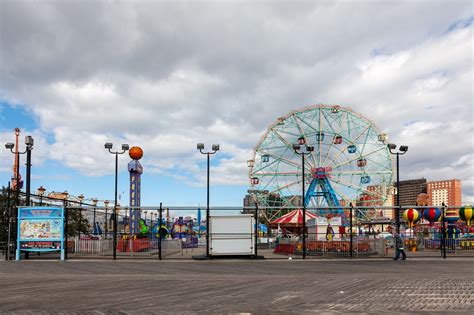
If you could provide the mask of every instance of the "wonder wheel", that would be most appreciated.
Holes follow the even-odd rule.
[[[348,108],[339,106],[313,105],[290,113],[280,118],[269,127],[256,146],[252,159],[248,161],[251,188],[249,192],[256,202],[263,208],[268,220],[272,221],[285,213],[291,208],[300,207],[304,201],[310,211],[324,215],[330,214],[345,216],[343,208],[351,202],[355,204],[362,200],[381,205],[385,202],[392,178],[393,171],[391,155],[386,144],[387,136],[379,131],[371,121]],[[304,165],[305,197],[303,201],[302,194],[302,162],[301,151],[305,151]],[[300,146],[299,150],[295,151],[295,145]]]

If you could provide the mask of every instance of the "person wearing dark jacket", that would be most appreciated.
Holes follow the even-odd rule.
[[[400,254],[402,254],[402,256],[401,260],[405,260],[406,258],[406,254],[405,254],[403,241],[401,237],[398,233],[395,232],[394,235],[394,242],[395,244],[396,256],[392,259],[396,260],[400,259]]]

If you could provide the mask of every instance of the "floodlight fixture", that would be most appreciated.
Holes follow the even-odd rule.
[[[34,138],[33,140],[32,136],[26,136],[25,139],[25,144],[30,147],[32,147],[34,144]]]
[[[298,138],[298,142],[301,146],[302,145],[306,144],[306,140],[305,140],[304,136],[302,136]]]
[[[399,148],[400,151],[403,152],[407,152],[408,148],[409,147],[405,145],[401,145]]]

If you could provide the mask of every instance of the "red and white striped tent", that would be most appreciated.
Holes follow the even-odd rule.
[[[301,209],[297,209],[286,214],[272,222],[270,223],[274,226],[280,225],[281,226],[299,226],[303,224],[303,212]],[[306,211],[306,221],[317,217],[316,215],[308,211]]]

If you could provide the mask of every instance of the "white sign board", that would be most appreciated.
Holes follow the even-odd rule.
[[[255,236],[254,232],[255,222],[253,215],[231,215],[227,216],[210,216],[210,255],[254,255],[255,251],[254,247],[255,243]]]

